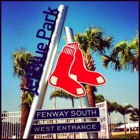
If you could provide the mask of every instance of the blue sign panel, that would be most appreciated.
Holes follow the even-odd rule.
[[[85,132],[93,132],[93,131],[95,132],[100,131],[100,122],[82,122],[78,123],[63,123],[59,124],[61,123],[55,124],[36,124],[32,125],[31,132],[29,133],[33,135],[36,134],[49,134],[64,133],[76,133],[80,132],[78,133]]]
[[[63,109],[47,110],[37,110],[35,114],[34,120],[39,120],[54,119],[70,118],[96,118],[100,116],[99,113],[99,108],[75,108],[73,109]]]

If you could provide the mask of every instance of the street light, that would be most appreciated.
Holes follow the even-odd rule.
[[[130,115],[127,114],[128,124],[129,130],[129,134],[130,132],[130,120],[129,122],[130,118]],[[130,105],[128,103],[124,103],[126,105]]]

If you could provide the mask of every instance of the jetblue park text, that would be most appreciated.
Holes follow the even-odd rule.
[[[26,73],[25,77],[27,78],[26,87],[20,89],[26,91],[31,92],[37,95],[40,94],[37,91],[43,70],[44,65],[47,58],[47,56],[49,49],[49,45],[51,41],[52,35],[55,29],[55,22],[58,14],[58,10],[57,9],[53,9],[53,11],[49,6],[48,11],[43,11],[43,14],[45,14],[45,21],[42,27],[42,28],[37,31],[36,36],[39,40],[39,43],[37,45],[37,51],[36,49],[37,56],[34,56],[32,60],[30,60],[27,66],[25,71]]]

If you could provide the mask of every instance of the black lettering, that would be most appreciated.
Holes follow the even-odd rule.
[[[41,59],[44,60],[46,59],[46,53],[45,52],[37,51],[35,52],[42,55]]]
[[[57,9],[51,10],[49,6],[48,8],[49,12],[43,11],[44,14],[47,14],[56,16],[58,14],[58,10]]]
[[[35,62],[36,63],[40,63],[38,64],[44,65],[45,60],[38,56],[36,56],[35,55],[34,60],[30,60],[34,63]]]
[[[51,39],[51,37],[54,42],[56,34],[53,38],[52,36],[53,32],[57,33],[57,30],[55,30],[55,23],[57,16],[59,12],[58,9],[51,9],[49,6],[48,9],[50,11],[43,11],[44,14],[46,14],[45,19],[45,23],[43,25],[43,29],[39,29],[36,34],[36,37],[41,39],[45,39],[45,41],[48,41],[48,45],[44,45],[44,43],[40,43],[37,45],[37,49],[36,53],[41,56],[34,56],[32,60],[30,60],[25,70],[26,72],[27,81],[26,84],[27,89],[22,88],[22,90],[29,91],[27,92],[32,92],[37,95],[38,95],[37,89],[39,85],[39,80],[40,80],[43,69],[44,64],[47,57],[48,51],[49,51],[49,47]],[[50,35],[47,36],[47,35],[48,31]],[[41,130],[44,131],[44,128]],[[47,31],[44,30],[47,29]],[[58,24],[57,27],[58,29]]]
[[[46,28],[50,31],[53,31],[55,26],[53,25],[55,24],[51,23],[45,22],[43,25],[44,30],[46,25],[48,27]]]
[[[39,43],[37,46],[38,50],[43,51],[46,49],[46,45],[45,47],[44,43]]]
[[[48,19],[49,15],[46,15],[45,21],[52,22],[53,22],[54,24],[55,20],[49,19],[49,17]]]
[[[37,91],[35,90],[34,90],[23,88],[20,89],[26,91],[33,93],[37,95],[39,95]]]
[[[32,73],[26,73],[27,80],[28,79],[34,79],[39,80],[41,76],[41,75],[36,74]]]
[[[28,89],[33,89],[38,87],[38,82],[37,82],[32,79],[28,79],[28,81],[26,83],[26,87],[30,88]],[[34,83],[35,83],[35,84],[34,85]]]
[[[50,38],[46,37],[45,38],[46,33],[45,30],[41,29],[40,28],[37,32],[36,37],[48,40],[50,40]],[[42,34],[41,35],[41,33],[42,33]]]
[[[42,67],[38,64],[32,63],[28,63],[28,64],[25,70],[26,70],[27,73],[39,74],[40,75],[42,71]],[[33,60],[29,61],[32,62],[33,62]],[[34,62],[35,62],[35,61],[34,60]]]

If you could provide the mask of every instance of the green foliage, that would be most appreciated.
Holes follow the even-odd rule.
[[[34,57],[33,56],[30,52],[26,52],[26,49],[21,47],[19,50],[15,51],[12,55],[13,65],[14,75],[16,75],[21,78],[21,82],[20,87],[23,88],[27,85],[26,84],[27,80],[25,76],[26,72],[26,66],[28,65],[29,61],[30,60]],[[34,94],[32,93],[30,93],[26,91],[25,93],[24,91],[22,97],[24,101],[22,105],[24,104],[28,106],[30,109],[33,100]]]
[[[66,99],[70,99],[72,102],[72,106],[74,109],[74,99],[78,99],[78,97],[75,97],[66,92],[67,91],[61,90],[56,90],[52,92],[50,96],[50,100],[51,99],[55,97],[58,97]]]
[[[120,63],[119,62],[118,58],[115,58],[105,55],[103,56],[102,57],[102,63],[105,69],[107,69],[109,64],[110,62],[111,64],[111,68],[112,66],[114,70],[118,70],[118,71],[122,70],[122,67]]]
[[[118,112],[123,115],[129,114],[129,113],[133,112],[132,108],[133,110],[133,106],[132,105],[128,105],[124,106],[118,105],[116,109],[116,112]]]
[[[108,112],[111,113],[114,111],[116,111],[116,110],[118,106],[119,105],[115,102],[111,102],[107,101],[108,105]]]
[[[100,94],[99,94],[95,96],[95,103],[98,103],[106,101],[105,100],[104,96]]]
[[[103,101],[107,100],[107,102],[108,110],[109,114],[113,112],[114,110],[115,112],[118,105],[116,102],[111,102],[104,98],[104,96],[100,94],[99,94],[95,96],[95,103],[105,102]]]
[[[99,27],[95,27],[89,26],[89,27],[86,31],[85,33],[79,33],[75,34],[74,38],[76,42],[78,42],[79,43],[82,50],[83,50],[84,54],[88,54],[97,52],[98,53],[101,55],[105,54],[107,49],[108,51],[111,47],[111,43],[112,45],[113,38],[112,36],[104,37],[103,38],[103,33],[104,33],[102,29]]]
[[[33,56],[30,52],[26,52],[26,49],[21,47],[20,49],[16,51],[12,54],[13,64],[14,75],[18,75],[16,76],[21,77],[25,75],[25,71],[26,67],[29,62],[29,59],[30,61],[33,57]]]
[[[23,96],[24,100],[24,104],[28,105],[30,109],[30,107],[31,107],[34,95],[33,93],[30,93],[26,91],[24,93],[24,98]]]
[[[87,69],[91,71],[95,71],[95,67],[94,60],[92,58],[93,53],[100,54],[98,55],[103,55],[107,52],[106,51],[110,49],[112,45],[113,37],[111,36],[104,37],[104,33],[102,29],[99,27],[95,27],[89,26],[87,30],[83,33],[78,33],[74,35],[74,40],[80,44],[80,49],[82,50],[85,61],[85,65]],[[91,86],[88,85],[86,89],[88,97],[88,101],[92,102],[91,106],[93,106],[95,103],[94,92],[96,92],[96,87],[92,86],[92,89],[92,90],[87,90],[91,88]],[[94,91],[92,92],[90,91]]]
[[[139,121],[139,109],[137,108],[133,108],[133,112],[131,112],[130,116],[130,120],[135,121]]]
[[[66,91],[62,90],[56,90],[52,92],[50,96],[50,100],[51,99],[55,97],[58,97],[68,99],[76,98],[77,100],[77,98],[67,93]]]
[[[105,55],[102,58],[103,66],[106,68],[108,68],[109,63],[110,63],[114,70],[118,70],[119,71],[123,69],[134,71],[136,69],[138,72],[139,68],[139,40],[138,33],[135,38],[134,38],[130,41],[121,41],[120,43],[116,44],[114,48],[110,54],[109,56]]]

